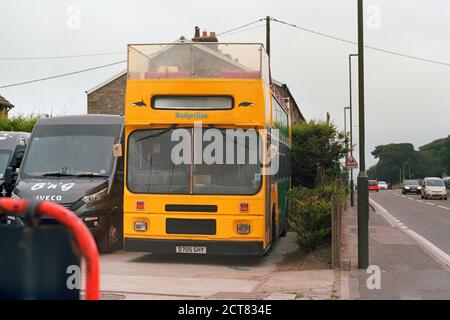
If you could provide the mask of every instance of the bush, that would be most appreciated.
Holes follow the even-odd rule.
[[[315,186],[328,181],[333,181],[340,176],[340,161],[345,155],[347,151],[345,147],[345,137],[344,133],[338,131],[335,125],[320,121],[311,121],[297,125],[292,128],[292,182],[294,186],[302,185],[313,189]]]
[[[346,191],[342,184],[338,186],[336,183],[328,182],[320,185],[313,189],[300,186],[292,188],[290,192],[290,197],[293,204],[291,214],[289,218],[289,225],[297,235],[297,243],[300,248],[309,251],[314,251],[319,247],[328,243],[331,238],[331,199],[333,194],[337,195],[339,203],[344,206],[346,195]]]
[[[309,251],[313,251],[319,246],[328,242],[331,234],[331,202],[324,199],[318,200],[305,200],[296,202],[293,207],[293,214],[290,216],[289,221],[291,227],[297,234],[296,240],[299,247]]]
[[[28,116],[20,115],[15,116],[8,119],[2,118],[0,118],[0,131],[12,131],[31,132],[40,116],[37,116],[32,114]]]

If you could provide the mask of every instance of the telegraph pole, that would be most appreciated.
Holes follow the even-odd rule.
[[[364,15],[363,0],[358,0],[357,10],[358,14],[358,71],[359,93],[359,123],[360,169],[357,180],[358,182],[358,234],[358,267],[365,270],[369,264],[369,252],[368,241],[369,231],[368,227],[369,213],[368,178],[365,166],[365,114],[364,79]]]
[[[271,20],[270,16],[266,16],[266,51],[268,56],[270,57],[270,20]]]

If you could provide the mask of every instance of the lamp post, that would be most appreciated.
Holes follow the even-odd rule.
[[[348,140],[347,123],[347,115],[346,111],[352,109],[349,107],[344,107],[344,125],[345,143],[345,149],[348,150]],[[350,186],[347,184],[348,187],[352,186],[351,185],[350,183]],[[349,181],[345,182],[348,183],[348,182]],[[350,180],[352,179],[351,177]]]
[[[357,10],[358,14],[358,66],[359,98],[359,146],[360,170],[357,178],[358,184],[358,211],[358,268],[365,269],[369,266],[368,237],[369,203],[368,194],[368,178],[365,166],[365,114],[364,79],[364,19],[363,0],[358,0]]]
[[[359,55],[355,54],[349,54],[349,98],[350,120],[350,153],[352,157],[353,155],[353,131],[352,110],[353,110],[352,103],[352,66],[351,62],[352,62],[351,58],[353,57],[357,57]],[[353,172],[353,168],[351,168],[350,175],[350,203],[351,207],[354,207],[354,183]]]

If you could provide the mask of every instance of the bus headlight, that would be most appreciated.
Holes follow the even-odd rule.
[[[134,224],[134,230],[140,232],[145,232],[147,229],[147,222],[143,221],[135,221]]]
[[[92,203],[98,201],[102,199],[107,195],[108,190],[109,189],[105,188],[93,194],[92,194],[84,196],[82,199],[86,204]]]
[[[250,232],[250,225],[248,224],[238,224],[237,227],[237,233],[242,234],[249,234]]]

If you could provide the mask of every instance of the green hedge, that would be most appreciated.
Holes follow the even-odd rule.
[[[0,118],[0,131],[12,131],[31,132],[40,116],[34,115],[33,114],[28,116],[20,115],[14,116],[7,119],[3,118]]]

